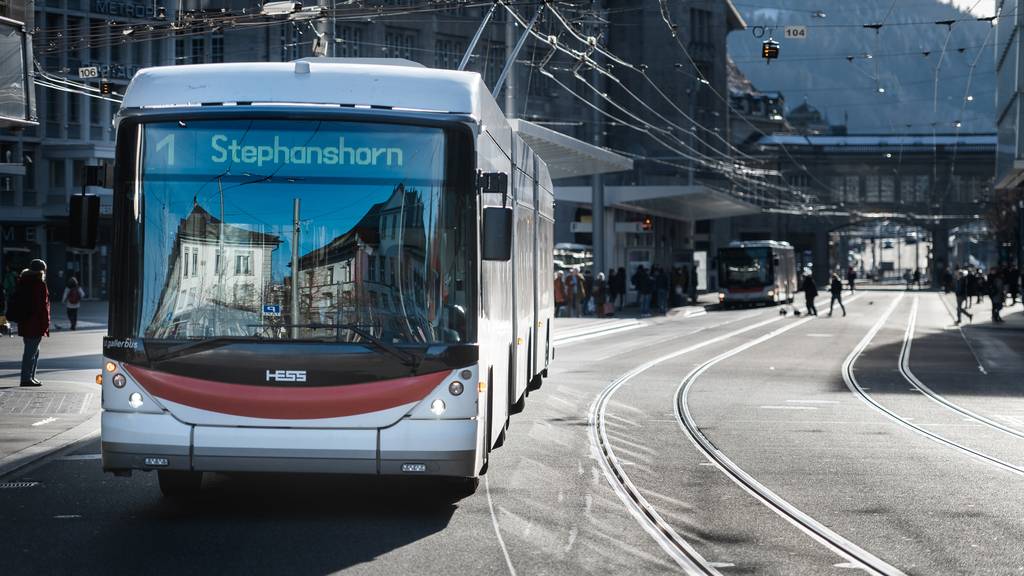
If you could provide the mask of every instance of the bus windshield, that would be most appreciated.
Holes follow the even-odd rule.
[[[138,252],[142,258],[137,335],[149,339],[184,340],[239,337],[252,339],[357,341],[373,338],[389,343],[455,343],[467,340],[468,275],[469,217],[473,214],[469,194],[458,194],[447,184],[445,132],[439,128],[377,123],[317,120],[226,119],[192,120],[143,124],[136,202]]]
[[[721,286],[728,288],[761,288],[772,283],[771,271],[769,267],[770,260],[769,250],[765,248],[731,248],[720,251]]]

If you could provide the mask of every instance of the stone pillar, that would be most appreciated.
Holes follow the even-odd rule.
[[[815,226],[814,233],[813,264],[813,274],[815,283],[820,286],[824,286],[827,282],[831,274],[829,252],[829,241],[830,231],[826,226]]]
[[[840,232],[839,237],[837,258],[840,271],[840,276],[845,278],[845,272],[849,266],[849,238],[845,232]]]
[[[932,255],[930,275],[933,287],[941,287],[941,282],[942,276],[947,267],[951,267],[949,260],[949,227],[945,225],[937,225],[929,228],[932,238]]]

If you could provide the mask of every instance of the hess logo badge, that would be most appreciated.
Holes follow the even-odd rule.
[[[307,374],[305,370],[266,370],[266,382],[307,382]]]

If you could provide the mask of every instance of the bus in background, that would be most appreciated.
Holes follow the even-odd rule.
[[[726,307],[742,304],[771,304],[792,302],[799,287],[793,247],[788,242],[768,241],[753,241],[745,242],[733,241],[726,247],[720,248],[718,253],[719,287],[718,299],[720,304]]]
[[[539,388],[551,357],[553,189],[546,165],[511,128],[477,73],[428,69],[402,60],[354,63],[322,58],[285,63],[246,63],[161,67],[141,70],[132,80],[118,114],[114,179],[114,263],[108,335],[103,342],[102,468],[117,475],[155,470],[165,496],[191,495],[201,488],[204,472],[310,472],[449,477],[461,493],[474,491],[493,451],[503,443],[511,414],[524,410],[527,391]],[[73,231],[73,238],[88,238],[89,232]]]

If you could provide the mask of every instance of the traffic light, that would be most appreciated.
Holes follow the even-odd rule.
[[[649,216],[644,216],[641,226],[642,230],[647,231],[651,231],[653,228],[653,219]]]
[[[770,64],[770,61],[779,57],[779,43],[771,39],[763,42],[762,47],[762,58],[766,60],[766,64]]]
[[[109,96],[112,92],[112,88],[111,83],[107,80],[101,80],[100,85],[100,94]]]

